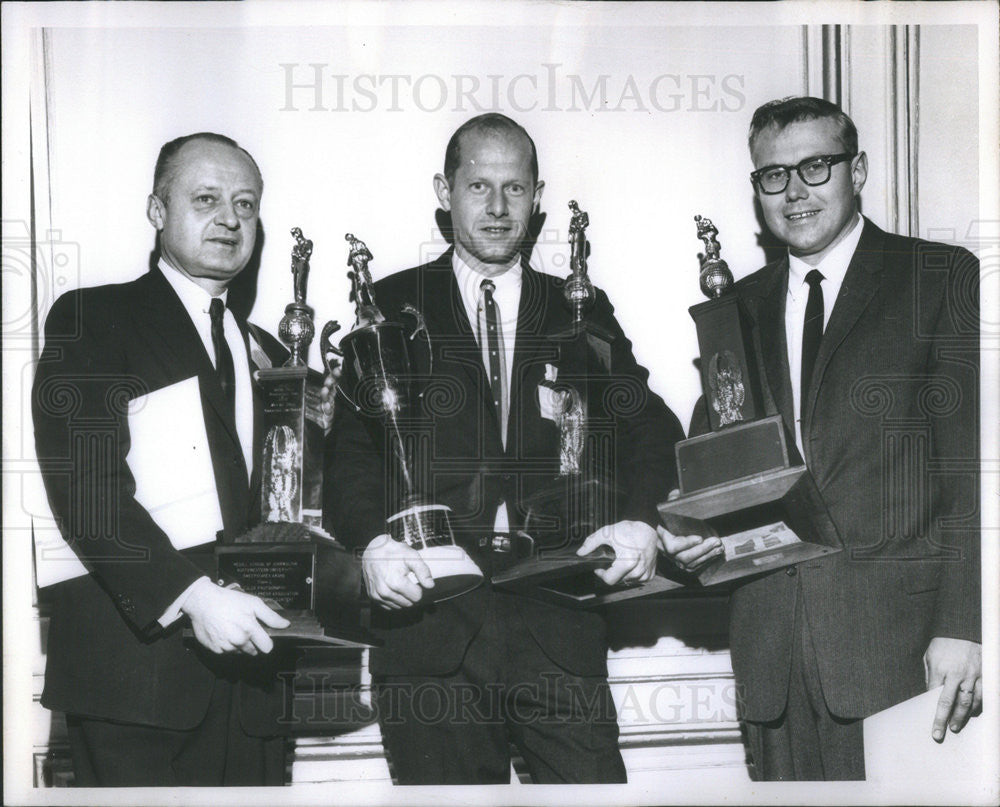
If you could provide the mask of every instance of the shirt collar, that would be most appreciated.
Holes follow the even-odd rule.
[[[213,296],[187,276],[172,266],[160,257],[158,263],[158,267],[177,294],[185,308],[194,319],[195,312],[208,313]],[[228,295],[228,288],[219,296],[225,305]]]
[[[863,228],[863,218],[856,213],[856,219],[853,227],[847,234],[830,252],[818,266],[813,267],[797,257],[789,254],[789,291],[794,296],[796,291],[805,283],[805,278],[809,271],[815,268],[821,271],[825,280],[832,281],[833,285],[839,288],[847,271],[854,253],[860,240]]]
[[[456,250],[452,256],[452,265],[463,300],[477,300],[482,281],[488,278],[467,265],[461,258]],[[490,277],[496,287],[498,296],[513,289],[520,289],[522,270],[520,255],[516,255],[510,265],[501,273]]]

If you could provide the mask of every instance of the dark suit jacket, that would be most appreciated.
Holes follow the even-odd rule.
[[[255,509],[248,474],[232,416],[224,413],[223,394],[210,358],[184,307],[158,268],[132,282],[73,291],[58,298],[46,321],[45,346],[36,372],[32,400],[37,452],[51,506],[65,537],[92,573],[53,586],[43,706],[92,717],[177,729],[194,728],[205,714],[216,674],[234,675],[260,684],[246,687],[243,697],[263,703],[271,678],[267,665],[221,657],[182,642],[180,620],[164,631],[156,620],[189,584],[205,573],[214,577],[212,544],[179,552],[135,498],[135,482],[125,461],[130,446],[126,404],[135,398],[197,375],[225,533],[234,536],[245,531]],[[248,707],[243,724],[264,734],[268,710]],[[276,363],[286,355],[276,341],[264,335],[265,349]]]
[[[862,718],[925,690],[922,656],[932,636],[980,640],[980,541],[978,507],[979,262],[966,250],[885,233],[867,220],[823,336],[802,426],[805,459],[844,542],[843,552],[801,565],[797,577],[781,570],[743,584],[732,594],[731,648],[744,717],[758,722],[777,718],[784,707],[788,681],[796,588],[800,583],[827,705],[836,716]],[[755,336],[768,392],[792,435],[794,424],[784,325],[789,263],[785,257],[740,281],[736,288],[756,323]]]
[[[377,302],[390,319],[408,301],[424,313],[433,347],[433,376],[422,400],[432,430],[424,490],[436,501],[451,507],[456,538],[489,575],[488,561],[477,545],[477,539],[491,533],[498,504],[506,500],[512,531],[524,526],[524,499],[558,472],[558,431],[552,422],[541,417],[536,394],[547,364],[560,365],[560,351],[549,337],[571,325],[571,316],[564,308],[560,281],[524,266],[512,376],[507,445],[504,449],[478,346],[458,290],[448,251],[431,263],[390,276],[376,284]],[[656,505],[675,484],[673,444],[683,433],[675,417],[647,385],[648,372],[638,366],[606,296],[601,292],[589,319],[614,335],[611,350],[612,386],[603,397],[615,414],[616,481],[627,492],[615,519],[635,519],[657,524]],[[385,442],[381,425],[358,417],[349,406],[338,404],[328,460],[326,508],[338,539],[359,550],[386,530],[385,519],[397,503],[387,486]],[[468,643],[482,624],[488,591],[483,587],[461,597],[395,614],[374,609],[386,646],[373,652],[372,667],[376,674],[445,674],[457,669]],[[518,603],[538,643],[554,662],[578,674],[606,674],[604,623],[600,614],[576,611],[521,598]]]

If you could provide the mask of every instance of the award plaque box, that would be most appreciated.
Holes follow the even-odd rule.
[[[695,216],[699,233],[707,248],[701,257],[701,289],[713,299],[690,308],[698,332],[702,381],[711,432],[676,443],[680,495],[657,506],[664,525],[674,535],[719,536],[725,552],[696,573],[697,583],[712,586],[841,551],[840,539],[813,478],[791,442],[781,416],[767,413],[755,356],[750,319],[732,288],[732,274],[719,256],[718,232],[710,220]]]
[[[592,532],[616,521],[621,492],[614,481],[614,419],[604,406],[611,377],[611,335],[584,317],[593,305],[597,295],[587,275],[585,230],[590,217],[571,200],[570,242],[572,275],[566,280],[563,290],[566,303],[574,318],[570,329],[549,336],[559,352],[558,371],[544,383],[538,394],[549,399],[539,404],[543,412],[550,409],[559,432],[559,472],[547,485],[521,502],[527,513],[522,533],[538,548],[529,557],[491,577],[494,586],[574,607],[591,607],[672,589],[683,585],[660,575],[644,585],[606,585],[593,572],[609,566],[616,556],[606,545],[583,557],[575,551]]]

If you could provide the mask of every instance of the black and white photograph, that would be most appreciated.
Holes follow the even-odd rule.
[[[2,230],[4,795],[5,804],[568,804],[995,804],[1000,798],[998,598],[1000,502],[1000,53],[996,2],[574,2],[570,0],[3,3]]]

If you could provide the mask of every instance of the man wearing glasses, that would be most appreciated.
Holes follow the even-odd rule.
[[[764,104],[753,115],[748,143],[756,170],[750,175],[767,227],[789,248],[786,256],[742,280],[736,286],[754,322],[764,382],[817,483],[845,546],[842,552],[751,579],[732,592],[730,638],[739,696],[757,778],[769,780],[864,779],[862,719],[928,689],[944,685],[930,732],[939,743],[981,709],[980,546],[978,506],[979,264],[966,250],[886,233],[859,214],[859,197],[869,168],[853,122],[834,104],[815,98],[793,98]],[[718,551],[719,539],[672,535],[660,529],[664,549],[683,568],[694,569]],[[707,430],[707,417],[698,406],[692,430]]]

